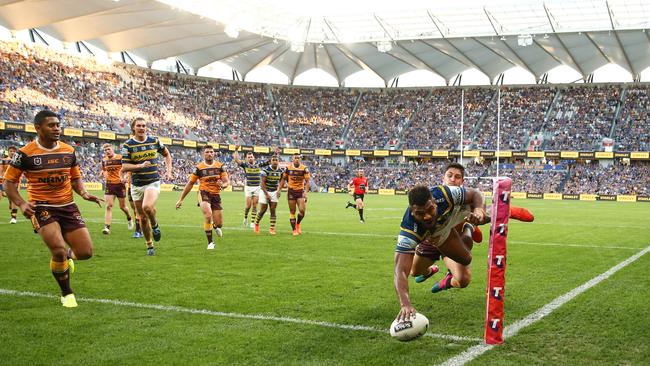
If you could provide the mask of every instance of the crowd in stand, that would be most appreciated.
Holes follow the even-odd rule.
[[[616,163],[606,166],[601,166],[597,161],[590,164],[577,164],[572,167],[570,177],[564,188],[564,193],[583,193],[587,192],[601,194],[625,194],[650,195],[650,165],[646,162],[637,162],[627,165]]]
[[[620,96],[620,88],[613,86],[605,87],[571,87],[561,90],[561,96],[549,120],[544,127],[548,135],[543,146],[545,150],[565,150],[569,148],[573,150],[591,151],[598,149],[604,138],[609,136],[613,120]]]
[[[615,127],[615,131],[616,149],[623,151],[646,151],[650,150],[650,123],[648,123],[650,116],[650,88],[647,86],[628,87],[625,92],[625,100]]]

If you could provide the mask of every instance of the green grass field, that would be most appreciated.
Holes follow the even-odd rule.
[[[260,236],[241,226],[244,193],[224,193],[225,230],[214,251],[207,251],[199,210],[189,197],[181,211],[174,210],[176,193],[163,193],[157,207],[163,235],[155,257],[146,257],[143,239],[131,239],[122,212],[116,212],[111,236],[102,236],[103,210],[83,201],[80,206],[94,241],[95,255],[90,261],[78,262],[72,282],[80,307],[66,310],[58,301],[58,288],[48,269],[49,253],[26,220],[10,226],[4,198],[0,229],[0,334],[0,365],[188,364],[249,365],[429,365],[442,363],[478,343],[483,335],[487,241],[474,247],[474,282],[466,289],[432,294],[428,291],[441,274],[422,284],[410,283],[414,306],[431,320],[428,336],[406,344],[393,340],[386,331],[399,309],[392,285],[394,243],[406,202],[406,196],[367,196],[366,225],[360,225],[355,211],[343,209],[349,195],[310,194],[302,237],[290,236],[285,197],[280,206],[278,236],[268,236],[268,215],[264,220]],[[601,274],[650,245],[650,204],[638,203],[517,200],[513,203],[532,209],[537,216],[534,224],[512,222],[509,233],[506,304],[506,325],[523,318],[555,299]],[[471,364],[635,365],[650,364],[650,254],[645,255],[495,348],[473,360]]]

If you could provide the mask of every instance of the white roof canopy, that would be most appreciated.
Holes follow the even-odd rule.
[[[196,70],[215,61],[224,62],[243,75],[260,66],[271,65],[287,75],[290,81],[303,72],[317,67],[333,76],[340,84],[348,76],[363,69],[370,69],[386,81],[410,71],[429,70],[449,80],[467,69],[476,68],[492,79],[514,66],[519,66],[538,77],[560,64],[569,65],[585,77],[604,64],[615,63],[636,76],[650,65],[650,35],[645,30],[650,27],[650,5],[641,0],[563,1],[550,0],[545,2],[516,1],[464,2],[462,9],[450,1],[436,2],[433,9],[430,1],[408,0],[378,5],[365,0],[349,1],[334,0],[318,5],[290,0],[265,1],[261,0],[83,0],[0,0],[0,25],[13,30],[37,28],[65,42],[86,41],[109,52],[128,51],[150,62],[174,56]],[[531,36],[530,45],[520,46],[521,36]],[[383,45],[387,48],[381,53],[377,47]]]

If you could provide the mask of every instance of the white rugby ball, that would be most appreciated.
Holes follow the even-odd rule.
[[[390,330],[391,336],[401,341],[410,341],[419,337],[425,334],[429,325],[429,321],[426,316],[420,313],[416,313],[416,315],[408,320],[399,322],[396,318],[391,325]]]

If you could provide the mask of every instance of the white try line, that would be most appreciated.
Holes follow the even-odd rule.
[[[175,306],[141,303],[118,300],[77,297],[78,302],[98,303],[118,306],[157,310],[161,311],[194,314],[230,318],[281,322],[348,330],[375,332],[388,334],[389,330],[361,325],[352,325],[313,320],[257,314],[246,314],[216,311],[205,309],[197,309]],[[22,297],[31,297],[53,299],[59,300],[59,296],[48,294],[24,291],[20,291],[5,289],[0,289],[0,295]],[[426,333],[425,336],[459,342],[482,342],[479,338],[452,335],[431,333]]]
[[[567,293],[556,298],[533,313],[505,328],[503,334],[504,341],[505,340],[518,334],[523,329],[535,323],[559,308],[579,295],[603,281],[607,279],[620,270],[637,260],[650,251],[650,246],[649,246],[601,274]],[[452,358],[441,364],[443,366],[456,366],[463,365],[471,361],[495,347],[494,345],[488,345],[483,343],[472,347],[462,353]]]
[[[514,240],[508,242],[519,245],[542,246],[551,246],[570,247],[583,248],[606,249],[616,249],[639,250],[644,248],[635,247],[615,246],[606,246],[579,244],[556,243],[536,242],[531,242]],[[343,232],[317,231],[305,230],[304,233],[309,234],[333,236],[367,237],[382,238],[388,238],[397,240],[397,234],[390,234]],[[165,227],[201,229],[203,228],[198,225],[170,224],[160,224],[163,231]],[[221,228],[225,230],[252,232],[252,229],[247,227],[235,226],[227,226]],[[92,219],[84,219],[84,221],[92,223],[103,223],[103,219]],[[126,224],[125,220],[118,219],[112,221],[115,222]],[[487,245],[487,241],[482,242],[484,243],[477,245]],[[7,223],[0,223],[0,225],[10,225]]]

